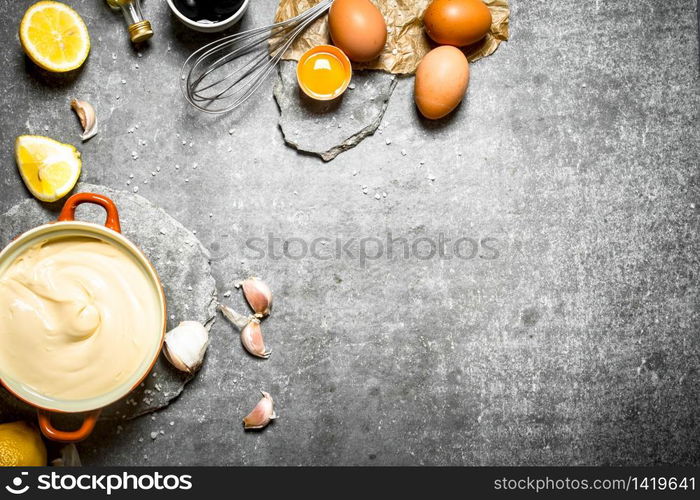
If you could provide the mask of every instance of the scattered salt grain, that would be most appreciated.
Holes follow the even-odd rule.
[[[391,139],[387,138],[385,141],[386,145],[390,145],[392,143]]]
[[[136,186],[133,188],[133,192],[135,193],[138,193],[139,189],[138,186]]]
[[[154,431],[155,432],[151,432],[150,435],[151,439],[154,440],[157,438],[158,434],[158,432]]]

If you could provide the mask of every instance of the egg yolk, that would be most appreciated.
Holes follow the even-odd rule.
[[[346,72],[342,63],[335,55],[323,52],[319,52],[311,55],[304,61],[299,71],[300,79],[308,90],[312,93],[320,97],[330,98],[334,96],[338,90],[342,88],[346,80]]]

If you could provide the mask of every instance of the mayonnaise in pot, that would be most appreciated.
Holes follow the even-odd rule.
[[[45,241],[31,247],[18,256],[0,277],[0,364],[4,373],[42,395],[59,400],[83,400],[104,395],[119,387],[135,373],[153,350],[161,335],[162,317],[157,291],[147,274],[127,252],[99,239],[86,237],[69,237]]]

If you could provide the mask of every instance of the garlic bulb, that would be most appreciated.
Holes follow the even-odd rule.
[[[270,421],[278,418],[274,410],[274,401],[268,392],[261,391],[263,397],[256,405],[252,411],[243,419],[244,429],[261,429],[268,425]]]
[[[77,115],[80,121],[84,131],[81,137],[82,141],[86,141],[98,133],[96,115],[94,109],[90,103],[81,100],[73,99],[71,102],[71,107]]]
[[[200,323],[196,321],[183,321],[175,328],[166,333],[165,337],[163,350],[166,357],[171,364],[180,370],[191,374],[197,371],[202,364],[209,341],[207,329]]]
[[[243,293],[249,305],[254,312],[256,317],[261,318],[268,315],[272,306],[272,296],[270,288],[265,282],[258,278],[254,277],[250,277],[240,284],[243,290]]]
[[[251,355],[265,359],[269,358],[271,351],[266,350],[260,325],[260,320],[253,317],[243,330],[241,330],[241,341],[244,347]]]

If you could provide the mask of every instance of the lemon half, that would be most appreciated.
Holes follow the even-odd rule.
[[[21,44],[25,52],[35,64],[46,70],[53,72],[64,72],[76,69],[82,65],[87,58],[90,48],[90,41],[87,27],[78,13],[70,7],[62,3],[54,1],[41,1],[29,7],[22,19],[19,32]]]
[[[47,466],[47,451],[38,431],[27,423],[22,421],[0,424],[0,466]]]
[[[82,164],[79,151],[72,145],[64,144],[47,137],[28,135],[22,135],[17,138],[15,147],[16,159],[20,174],[29,191],[39,200],[47,202],[57,201],[72,190],[80,176]]]

